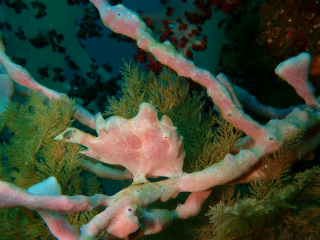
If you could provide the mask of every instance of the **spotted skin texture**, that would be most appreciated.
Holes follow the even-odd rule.
[[[102,118],[101,114],[97,114],[95,118],[95,128],[98,134],[98,138],[74,128],[69,128],[55,138],[60,141],[71,142],[80,144],[88,148],[83,154],[109,164],[117,165],[121,165],[128,169],[134,175],[134,183],[142,183],[147,182],[146,177],[178,177],[182,175],[182,171],[183,161],[185,154],[183,147],[183,137],[179,136],[169,117],[163,116],[159,122],[155,108],[149,103],[141,104],[139,112],[137,116],[128,120],[119,116],[113,116],[105,120]]]

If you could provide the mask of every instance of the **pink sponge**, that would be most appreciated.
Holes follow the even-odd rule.
[[[280,77],[287,82],[293,87],[294,87],[298,95],[304,99],[307,105],[311,107],[319,109],[320,108],[320,104],[315,95],[315,90],[308,78],[310,64],[311,62],[311,56],[308,52],[304,52],[296,56],[288,59],[279,64],[275,69],[275,73]]]

